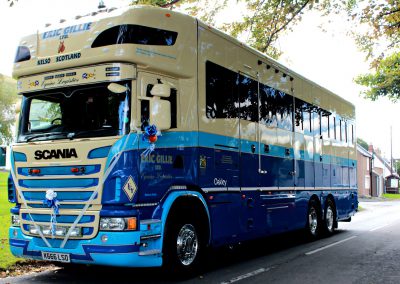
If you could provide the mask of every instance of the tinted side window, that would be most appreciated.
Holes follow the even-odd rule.
[[[337,118],[337,126],[336,124],[337,130],[337,140],[339,141],[343,141],[344,135],[343,137],[344,133],[342,133],[342,129],[343,127],[342,125],[343,121],[339,118]]]
[[[238,116],[239,106],[237,93],[238,74],[214,63],[207,61],[206,64],[206,114],[207,118],[237,118]]]
[[[297,98],[295,98],[295,108],[294,119],[294,123],[295,131],[299,133],[304,133],[304,120],[302,108],[304,102],[301,100]]]
[[[337,130],[336,125],[337,123],[336,118],[337,117],[333,116],[333,124],[332,124],[334,136],[332,137],[335,139],[337,139]]]
[[[300,99],[295,98],[295,127],[297,132],[303,133],[306,135],[312,135],[312,126],[313,110],[313,106],[310,104]]]
[[[321,130],[323,138],[326,139],[331,137],[330,130],[330,124],[332,123],[331,120],[330,116],[331,114],[329,112],[322,110],[321,115]]]
[[[341,141],[347,142],[347,122],[343,120],[341,120]]]
[[[243,75],[239,75],[239,84],[240,114],[240,118],[246,120],[256,122],[258,121],[258,114],[257,110],[258,102],[258,85],[257,81]]]
[[[120,44],[135,44],[150,45],[167,46],[171,46],[175,44],[178,34],[177,32],[165,30],[157,28],[148,27],[139,25],[121,25],[112,27],[100,33],[98,37],[93,41],[92,48],[100,47],[109,45]]]
[[[279,128],[288,130],[292,131],[293,129],[292,117],[293,107],[293,97],[283,92],[279,91],[278,90],[276,96],[276,100],[278,107],[278,126]]]
[[[261,103],[260,110],[260,119],[261,123],[265,123],[269,126],[276,127],[292,131],[293,127],[292,114],[293,116],[293,98],[292,96],[268,86],[260,84],[260,99]]]
[[[313,106],[312,111],[312,118],[313,122],[312,124],[313,132],[312,130],[313,136],[318,136],[322,135],[321,130],[322,132],[321,123],[321,109],[320,109],[317,107]]]

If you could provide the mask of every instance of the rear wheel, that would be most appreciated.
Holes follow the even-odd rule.
[[[324,231],[327,235],[331,235],[334,233],[336,226],[336,211],[334,203],[331,199],[328,199],[326,203],[326,205],[324,215]]]
[[[308,208],[307,221],[306,229],[307,233],[307,234],[311,239],[315,239],[319,237],[321,229],[321,217],[319,204],[314,200],[310,200]]]

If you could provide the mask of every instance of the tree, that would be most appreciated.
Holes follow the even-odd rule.
[[[17,99],[16,90],[16,82],[12,79],[7,77],[0,74],[0,144],[9,144],[12,140],[12,127],[15,121],[15,116],[14,105]]]
[[[183,2],[185,1],[177,0],[133,0],[131,5],[135,5],[139,4],[140,5],[144,4],[148,5],[157,6],[165,8],[173,8],[174,6],[175,5],[179,3],[177,2]]]
[[[305,0],[295,1],[287,0],[283,1],[277,0],[270,1],[262,0],[248,0],[247,3],[248,14],[242,22],[233,23],[230,32],[234,37],[236,37],[245,32],[249,33],[248,42],[251,46],[260,51],[269,55],[274,58],[278,58],[281,54],[281,51],[273,45],[273,44],[281,33],[295,24],[300,21],[304,10],[307,6],[311,7],[315,2],[312,0]],[[228,28],[224,29],[229,32]]]
[[[356,35],[358,45],[366,52],[367,58],[372,60],[371,66],[375,72],[358,76],[355,81],[359,84],[368,88],[363,92],[365,96],[370,99],[375,100],[380,97],[386,97],[396,102],[400,97],[400,73],[399,69],[400,57],[400,52],[399,48],[400,40],[400,2],[395,0],[368,0],[366,1],[361,1],[351,9],[353,19],[364,25],[368,25],[368,30],[364,33]],[[366,7],[359,8],[362,3]]]
[[[236,38],[241,34],[248,33],[248,38],[246,42],[256,49],[274,58],[278,58],[283,52],[274,44],[281,34],[291,30],[295,25],[301,21],[305,13],[310,10],[318,10],[324,15],[331,13],[337,13],[347,7],[352,0],[337,0],[333,1],[327,0],[299,0],[295,1],[291,0],[242,0],[246,3],[247,9],[247,14],[242,22],[233,23],[230,27],[224,28]]]
[[[369,147],[367,142],[361,138],[357,138],[357,144],[358,144],[367,151],[368,151],[368,149]]]
[[[354,81],[359,84],[367,87],[368,89],[364,91],[365,97],[366,97],[372,100],[376,100],[380,97],[386,97],[390,99],[395,102],[400,98],[400,52],[396,52],[380,60],[376,63],[375,72],[376,73],[360,75]]]

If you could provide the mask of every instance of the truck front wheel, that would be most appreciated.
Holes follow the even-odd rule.
[[[163,259],[165,268],[167,273],[173,273],[174,276],[187,276],[198,272],[205,247],[203,237],[200,229],[200,225],[190,213],[186,216],[180,214],[168,222],[165,234]]]

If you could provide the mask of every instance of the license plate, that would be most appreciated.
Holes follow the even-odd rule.
[[[46,252],[42,252],[42,258],[43,260],[54,261],[68,263],[70,262],[70,255],[68,254],[60,253]]]

